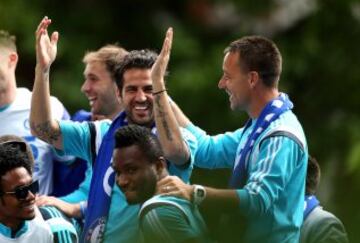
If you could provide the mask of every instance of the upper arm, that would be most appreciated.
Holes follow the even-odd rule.
[[[46,120],[42,123],[31,123],[31,130],[32,134],[54,146],[55,148],[59,149],[63,149],[62,133],[58,121],[63,120],[69,120],[70,117],[67,111],[61,102],[55,97],[51,96],[50,99],[51,115],[50,120]]]
[[[62,155],[61,152],[67,155],[73,155],[77,157],[81,158],[87,161],[91,161],[90,142],[90,135],[89,128],[87,122],[82,122],[82,123],[70,121],[59,121],[59,125],[61,130],[62,138],[62,151],[56,151]]]
[[[187,160],[184,164],[180,165],[176,165],[176,164],[170,162],[168,169],[171,175],[175,175],[179,177],[185,182],[189,182],[193,167],[195,156],[195,155],[197,148],[197,141],[195,137],[188,131],[182,128],[180,128],[183,140],[186,145],[186,149],[187,149],[189,155]]]
[[[198,236],[194,229],[190,225],[187,220],[185,215],[178,209],[174,206],[166,205],[154,208],[150,210],[141,218],[140,225],[144,238],[145,242],[182,242],[193,239],[196,239]]]
[[[202,130],[200,128],[193,125],[191,125],[186,128],[196,137],[197,141],[197,148],[195,156],[195,165],[202,168],[232,168],[235,160],[238,146],[239,145],[243,129],[239,129],[233,132],[229,132],[221,134],[214,136],[209,136]]]

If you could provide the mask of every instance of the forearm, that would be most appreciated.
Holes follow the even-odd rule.
[[[86,207],[86,201],[75,204],[69,203],[66,202],[58,198],[50,196],[38,196],[36,200],[36,203],[38,207],[47,206],[53,206],[57,208],[69,217],[80,218],[81,218],[83,214],[82,212],[81,203],[83,204],[83,209],[85,205]]]
[[[209,207],[213,207],[226,209],[233,210],[238,210],[240,203],[240,199],[236,190],[234,189],[217,189],[209,187],[196,186],[202,190],[195,190],[196,185],[190,185],[185,183],[179,178],[175,176],[168,176],[158,181],[157,186],[157,193],[162,194],[180,197],[193,202],[196,204],[200,204]],[[198,192],[201,192],[201,196]]]
[[[226,210],[230,210],[232,211],[234,210],[238,210],[239,208],[240,201],[235,189],[218,189],[207,187],[205,187],[206,195],[205,200],[201,203],[205,206],[213,207],[217,207],[222,206],[220,207]]]
[[[33,89],[31,105],[30,120],[31,130],[32,134],[45,141],[53,145],[58,149],[62,149],[62,143],[60,129],[58,122],[52,118],[51,111],[51,107],[49,85],[49,69],[44,69],[37,65],[35,71],[35,80]]]
[[[78,204],[69,204],[69,208],[66,211],[66,208],[64,212],[68,217],[75,218],[82,218],[83,216],[81,210],[80,203],[76,203]]]
[[[172,110],[179,126],[185,128],[192,123],[191,122],[189,119],[183,112],[177,104],[173,101],[170,102],[171,108]]]
[[[168,97],[166,91],[154,95],[154,113],[156,125],[160,142],[166,158],[170,161],[178,165],[185,164],[189,159],[189,152],[187,146],[182,137],[179,126],[177,122],[174,114],[168,101]],[[154,81],[154,85],[153,89],[155,93],[162,90],[165,90],[165,85],[161,82],[157,84]]]

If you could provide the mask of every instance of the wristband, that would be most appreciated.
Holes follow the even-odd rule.
[[[157,95],[167,91],[167,89],[165,89],[155,92],[153,92],[152,95]]]
[[[79,203],[80,207],[81,217],[84,218],[85,218],[85,215],[87,207],[87,201],[82,201]]]

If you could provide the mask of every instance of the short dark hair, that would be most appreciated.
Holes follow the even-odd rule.
[[[17,51],[16,44],[16,37],[14,35],[10,35],[10,33],[9,32],[4,30],[0,30],[0,48],[4,48],[3,47],[11,49],[11,50],[16,52]]]
[[[115,134],[115,148],[119,148],[128,147],[133,145],[137,145],[151,163],[157,161],[159,157],[163,157],[164,155],[161,146],[157,137],[153,134],[150,129],[142,126],[132,124],[132,125],[125,126],[118,129]]]
[[[279,50],[275,44],[270,40],[264,37],[258,36],[247,36],[232,42],[225,50],[224,53],[228,53],[229,52],[234,53],[238,52],[240,57],[239,62],[240,68],[243,68],[244,71],[256,71],[259,75],[265,86],[270,87],[277,87],[278,82],[280,77],[282,66],[282,59],[281,54]]]
[[[20,167],[24,167],[28,172],[32,176],[32,172],[33,158],[29,156],[27,149],[24,149],[16,143],[23,143],[25,142],[13,141],[7,141],[5,142],[0,143],[0,180],[7,173],[12,170]],[[2,190],[0,186],[0,193],[1,191]],[[0,184],[1,186],[1,181]]]
[[[321,174],[320,167],[316,159],[313,157],[309,155],[308,162],[307,172],[306,181],[306,187],[305,194],[307,195],[311,195],[315,194],[320,180]]]
[[[119,89],[121,91],[123,87],[124,77],[124,73],[128,70],[133,68],[144,69],[151,69],[157,58],[157,54],[153,51],[146,49],[144,50],[135,50],[131,51],[125,56],[123,61],[120,65],[118,71],[115,76],[116,81]]]

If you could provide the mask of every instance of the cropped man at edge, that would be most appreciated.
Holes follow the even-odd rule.
[[[165,104],[153,102],[153,96],[162,93],[154,85],[154,92],[151,77],[151,68],[157,57],[155,53],[147,50],[131,51],[125,58],[117,73],[116,78],[125,112],[120,113],[114,120],[111,125],[104,128],[107,132],[103,137],[95,163],[85,219],[85,226],[82,241],[103,242],[136,242],[138,238],[138,224],[137,215],[140,205],[129,206],[122,192],[114,184],[114,172],[111,166],[112,153],[114,146],[114,133],[117,128],[129,124],[136,124],[144,126],[157,132],[166,158],[169,162],[168,167],[171,174],[181,176],[185,182],[189,180],[192,167],[193,154],[196,144],[195,139],[185,131],[180,132],[167,99]],[[32,132],[43,139],[53,144],[56,148],[85,159],[91,157],[90,143],[88,127],[80,124],[64,123],[52,119],[47,105],[49,96],[49,70],[51,63],[55,60],[58,33],[54,32],[49,39],[47,28],[51,21],[46,16],[41,22],[36,33],[37,45],[37,64],[34,88],[35,95],[32,100],[31,124]],[[163,108],[161,116],[154,112],[159,105]],[[164,134],[170,126],[173,132]],[[39,104],[44,104],[42,108]]]
[[[0,242],[5,243],[11,243],[15,242],[20,243],[34,242],[41,243],[49,243],[53,242],[53,236],[48,225],[43,220],[35,204],[35,198],[39,188],[38,181],[34,180],[32,176],[34,161],[30,146],[20,137],[12,135],[0,136]]]
[[[15,36],[11,35],[6,31],[0,29],[0,135],[14,134],[23,138],[29,143],[32,149],[35,161],[33,176],[39,183],[39,193],[45,195],[50,195],[53,191],[53,168],[54,160],[64,162],[70,161],[74,158],[56,156],[51,146],[32,135],[30,131],[29,117],[30,113],[30,103],[32,94],[26,87],[17,87],[17,81],[15,73],[19,57],[18,55]],[[52,96],[49,100],[53,117],[57,119],[63,119],[68,120],[70,117],[63,105],[57,98]]]

